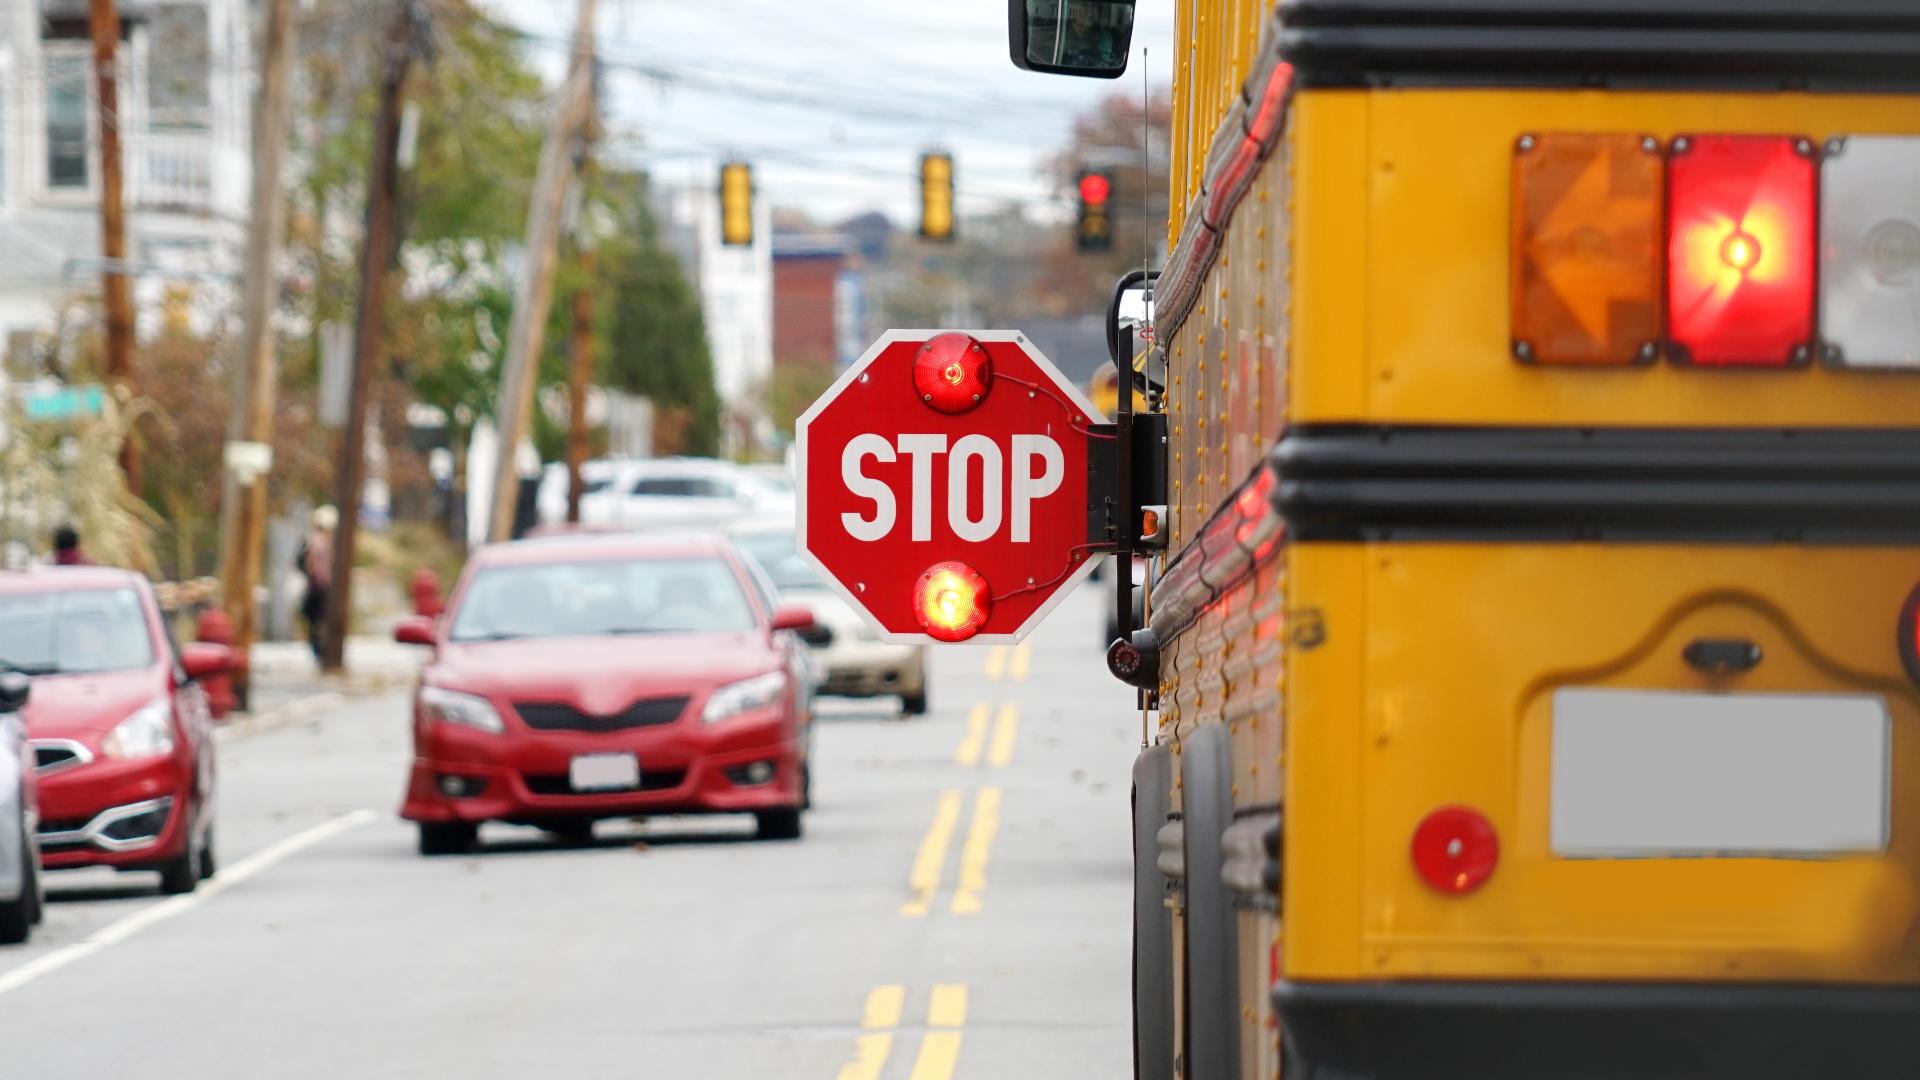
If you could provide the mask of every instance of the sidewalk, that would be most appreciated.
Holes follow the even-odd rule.
[[[305,642],[258,642],[251,651],[252,709],[235,713],[222,725],[223,734],[229,738],[294,720],[356,698],[412,685],[429,652],[417,646],[401,645],[383,637],[355,636],[347,640],[344,672],[332,675],[322,674]]]

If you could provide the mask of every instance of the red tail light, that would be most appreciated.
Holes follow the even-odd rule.
[[[1909,678],[1920,685],[1920,586],[1916,586],[1905,602],[1899,617],[1896,634],[1898,652]]]
[[[916,615],[924,630],[938,640],[953,642],[962,641],[974,636],[988,620],[991,604],[987,584],[978,571],[964,563],[949,560],[930,567],[916,583],[913,601]]]
[[[1411,844],[1411,858],[1420,877],[1435,890],[1452,895],[1463,895],[1477,889],[1492,875],[1499,858],[1498,837],[1490,821],[1477,811],[1467,807],[1449,806],[1432,811],[1417,827]]]
[[[955,414],[966,412],[978,405],[989,391],[992,377],[991,362],[981,343],[964,333],[950,332],[935,336],[924,344],[915,359],[912,376],[916,391],[924,403],[944,413]]]
[[[1668,175],[1669,219],[1668,294],[1669,354],[1677,361],[1697,364],[1783,367],[1809,359],[1814,325],[1816,186],[1817,167],[1812,145],[1806,138],[1712,135],[1675,139]]]

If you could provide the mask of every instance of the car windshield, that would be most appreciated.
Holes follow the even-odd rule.
[[[734,538],[737,545],[759,564],[780,591],[803,590],[819,590],[825,587],[815,570],[797,550],[795,533],[790,532],[770,532],[739,535]]]
[[[479,570],[455,614],[450,640],[456,642],[631,633],[745,631],[757,624],[734,570],[718,557],[664,559],[617,559],[500,566]]]
[[[142,668],[155,661],[152,636],[137,592],[130,588],[119,588],[5,595],[0,595],[0,656],[9,665],[28,674],[79,674]]]

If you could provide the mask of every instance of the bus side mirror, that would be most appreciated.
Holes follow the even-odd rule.
[[[1008,0],[1009,55],[1017,68],[1036,72],[1098,78],[1117,78],[1126,71],[1133,28],[1135,0]]]

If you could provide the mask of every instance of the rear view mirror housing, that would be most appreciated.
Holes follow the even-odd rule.
[[[0,712],[17,712],[23,709],[29,700],[31,685],[29,677],[23,673],[13,670],[0,671]]]
[[[230,672],[233,667],[233,653],[227,646],[203,642],[192,642],[181,646],[179,656],[181,669],[188,681],[196,681]]]
[[[410,616],[400,620],[396,625],[394,631],[394,639],[397,643],[432,647],[437,644],[434,620],[423,616]]]
[[[1009,56],[1017,68],[1043,73],[1096,78],[1117,78],[1126,72],[1134,23],[1135,0],[1008,0]]]
[[[811,610],[800,606],[787,606],[779,609],[774,613],[771,628],[776,631],[805,631],[813,628],[817,622]]]

